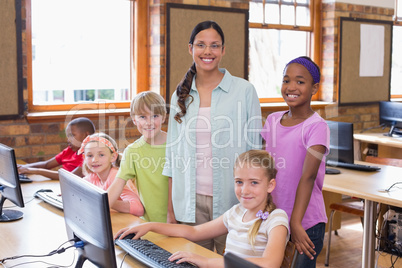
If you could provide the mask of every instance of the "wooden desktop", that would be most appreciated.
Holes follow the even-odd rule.
[[[339,168],[342,174],[334,175],[326,175],[324,181],[323,190],[334,193],[357,197],[365,200],[363,239],[362,267],[374,268],[375,246],[376,208],[378,203],[400,207],[402,207],[402,187],[394,187],[388,192],[383,191],[396,182],[402,182],[402,168],[389,166],[377,165],[381,166],[381,170],[374,172],[366,172]],[[357,161],[358,163],[371,165],[368,163]]]
[[[34,197],[34,193],[38,190],[43,189],[51,189],[56,193],[60,193],[59,181],[52,181],[37,175],[30,175],[34,182],[22,184],[22,188],[25,206],[24,208],[13,207],[12,209],[21,210],[24,214],[22,219],[12,222],[0,223],[0,259],[20,255],[44,255],[56,249],[63,243],[67,241],[67,234],[65,228],[64,217],[63,211]],[[219,257],[219,255],[185,239],[170,237],[150,232],[143,237],[149,240],[171,252],[182,251],[190,251],[209,258]],[[70,267],[74,259],[75,249],[69,249],[62,253],[51,257],[31,258],[24,258],[6,261],[7,266],[15,265],[19,263],[33,262],[28,267],[45,267],[43,262]],[[140,220],[140,219],[130,214],[112,212],[111,216],[113,233]],[[124,257],[126,253],[117,246],[115,248],[118,267],[147,267],[130,256]],[[6,201],[5,206],[7,208],[13,206],[12,202]],[[85,267],[95,267],[90,263],[85,261]],[[65,244],[63,247],[69,246],[71,244]]]
[[[357,149],[358,147],[364,156],[365,149],[371,144],[375,144],[378,145],[378,157],[395,158],[402,159],[402,137],[395,137],[385,136],[384,133],[354,133],[354,138],[358,143]],[[364,157],[361,158],[364,160]]]

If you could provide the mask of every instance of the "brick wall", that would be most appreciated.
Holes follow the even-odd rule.
[[[394,9],[385,8],[341,3],[329,3],[322,4],[322,63],[321,67],[323,79],[322,82],[322,99],[325,101],[336,101],[338,92],[337,90],[338,62],[338,23],[339,17],[347,17],[367,19],[384,20],[392,21],[392,17],[394,13]],[[379,112],[377,103],[370,105],[364,105],[344,106],[338,107],[337,105],[326,107],[324,111],[320,110],[324,117],[330,120],[339,121],[350,122],[354,123],[355,130],[359,130],[377,126],[379,125]]]
[[[67,146],[66,139],[65,128],[69,122],[59,122],[29,123],[24,119],[19,120],[11,120],[1,121],[0,130],[0,142],[9,146],[15,149],[16,158],[29,162],[34,162],[46,160],[54,156]],[[115,139],[122,153],[126,146],[141,136],[137,129],[133,124],[130,117],[121,115],[119,116],[109,116],[105,118],[98,116],[89,117],[94,123],[97,131],[105,132]],[[163,127],[166,131],[166,126]]]

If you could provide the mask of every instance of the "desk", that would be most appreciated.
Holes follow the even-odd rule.
[[[362,264],[362,267],[367,268],[367,267],[374,268],[375,246],[375,230],[376,208],[377,203],[381,203],[398,207],[402,207],[402,189],[395,187],[389,192],[384,192],[379,190],[389,188],[393,183],[402,181],[402,168],[389,166],[377,165],[381,166],[381,170],[376,172],[367,172],[343,169],[339,168],[341,170],[341,174],[335,175],[326,175],[324,181],[323,190],[327,191],[361,198],[365,200],[364,218]],[[356,161],[357,163],[368,164],[368,163]]]
[[[67,234],[65,229],[64,216],[63,211],[52,206],[33,196],[37,190],[46,188],[51,189],[56,193],[60,193],[59,181],[51,181],[40,176],[32,175],[34,182],[22,184],[22,188],[25,205],[25,208],[12,208],[17,210],[21,210],[24,214],[22,219],[17,221],[12,222],[0,223],[0,259],[17,255],[32,254],[37,255],[42,254],[46,254],[57,248],[67,240]],[[143,237],[149,240],[171,252],[180,251],[178,250],[194,252],[203,256],[212,258],[221,256],[183,238],[174,238],[150,232]],[[7,266],[15,265],[19,263],[42,260],[53,264],[71,266],[72,262],[74,258],[75,250],[69,249],[64,253],[44,258],[24,258],[6,261]],[[140,220],[138,218],[130,214],[112,212],[111,215],[113,233]],[[130,256],[127,256],[122,267],[146,267]],[[117,265],[119,268],[126,252],[115,246]],[[45,267],[44,263],[34,263],[24,267]],[[85,261],[85,267],[95,267],[90,263]],[[13,205],[11,202],[7,201],[5,207]]]
[[[383,133],[354,133],[354,139],[360,143],[360,149],[362,153],[366,147],[367,149],[367,144],[378,144],[378,157],[395,158],[402,159],[402,137],[394,137],[384,136]]]

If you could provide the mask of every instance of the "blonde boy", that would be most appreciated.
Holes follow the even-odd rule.
[[[148,91],[139,94],[132,100],[131,107],[131,117],[138,130],[143,135],[137,140],[128,146],[124,151],[119,170],[114,181],[108,190],[110,207],[116,201],[127,181],[132,180],[136,186],[145,210],[143,218],[147,221],[158,222],[166,222],[167,216],[168,192],[168,177],[161,175],[165,161],[165,153],[167,133],[161,130],[162,125],[166,117],[166,105],[164,99],[159,94]]]

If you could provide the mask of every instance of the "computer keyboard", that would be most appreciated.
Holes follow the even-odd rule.
[[[29,183],[33,181],[33,180],[30,179],[27,175],[23,174],[17,174],[19,175],[19,179],[20,183]]]
[[[377,171],[381,169],[381,168],[376,166],[372,166],[360,164],[349,163],[332,161],[333,160],[327,160],[326,165],[328,166],[337,167],[355,170],[362,171]]]
[[[56,207],[63,210],[63,206],[62,199],[61,195],[57,194],[55,194],[52,190],[48,189],[41,189],[36,192],[34,196],[41,199],[47,203]]]
[[[131,256],[146,265],[150,267],[160,268],[165,267],[171,268],[180,267],[189,267],[193,268],[196,267],[189,263],[182,263],[178,264],[174,262],[169,261],[168,258],[173,254],[166,250],[156,245],[152,242],[148,240],[144,240],[140,239],[136,240],[132,240],[133,235],[129,235],[122,239],[116,239],[115,244],[119,246]]]

